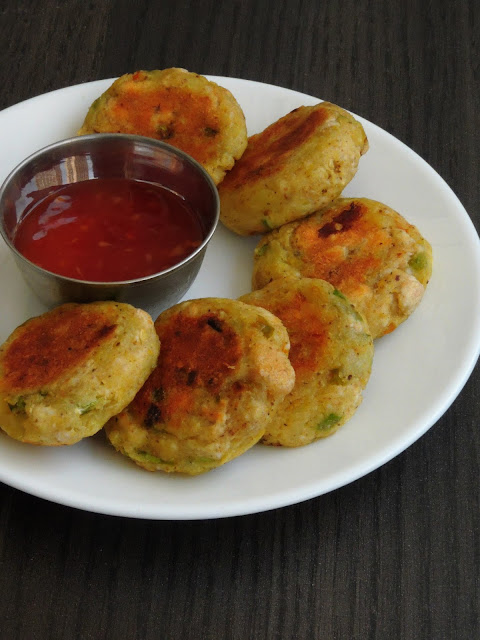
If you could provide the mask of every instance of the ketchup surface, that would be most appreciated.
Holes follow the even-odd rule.
[[[199,217],[180,196],[160,186],[124,178],[92,180],[61,186],[33,202],[18,227],[14,241],[17,250],[34,263],[57,274],[81,280],[111,282],[133,279],[153,274],[176,264],[192,253],[202,242],[204,237]]]

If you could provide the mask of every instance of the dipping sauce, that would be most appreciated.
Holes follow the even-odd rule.
[[[32,262],[49,271],[72,278],[96,282],[115,282],[143,277],[159,272],[180,262],[189,255],[203,242],[204,233],[198,216],[182,197],[159,185],[123,178],[105,178],[85,181],[62,186],[34,198],[17,229],[13,243],[20,253]]]

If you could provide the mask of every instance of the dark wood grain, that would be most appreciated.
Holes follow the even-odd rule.
[[[89,514],[32,497],[0,484],[0,635],[1,639],[202,639],[444,640],[474,640],[480,637],[480,399],[478,366],[455,403],[423,438],[381,469],[331,494],[273,512],[224,520],[197,522],[147,522]],[[0,7],[0,109],[38,94],[80,82],[110,77],[140,68],[184,67],[199,72],[258,80],[296,89],[337,103],[373,121],[405,142],[430,163],[454,190],[480,230],[480,117],[480,8],[476,0],[412,0],[388,2],[377,0],[284,0],[246,1],[184,0],[3,0]]]

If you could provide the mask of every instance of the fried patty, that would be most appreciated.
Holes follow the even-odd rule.
[[[285,226],[265,236],[258,245],[254,255],[253,289],[261,288],[276,278],[288,275],[321,278],[331,283],[346,295],[366,318],[373,337],[377,338],[392,331],[410,315],[420,303],[432,271],[432,248],[413,225],[409,224],[400,214],[382,203],[364,198],[340,198],[328,207],[303,220]]]
[[[184,151],[198,161],[208,172],[216,184],[221,181],[225,173],[243,153],[247,143],[247,134],[244,114],[231,92],[200,75],[176,68],[161,70],[141,71],[121,76],[91,105],[79,134],[104,133],[122,133],[140,135],[164,141]]]
[[[241,158],[226,176],[219,189],[221,205],[221,219],[228,228],[241,235],[251,235],[267,232],[284,224],[303,217],[328,204],[337,198],[356,173],[360,157],[368,150],[368,143],[362,125],[348,112],[331,103],[325,102],[312,106],[301,106],[272,124],[262,132],[249,138],[247,148]]]
[[[332,434],[352,416],[361,402],[363,390],[369,379],[373,356],[373,342],[365,320],[343,294],[323,280],[304,278],[280,278],[265,287],[242,297],[242,301],[268,309],[282,321],[288,332],[291,344],[290,357],[296,376],[294,388],[277,407],[262,439],[265,444],[291,447],[302,446]]]
[[[42,445],[70,445],[99,431],[108,419],[117,413],[131,401],[154,367],[159,353],[159,341],[149,314],[128,305],[114,302],[97,302],[89,304],[66,304],[42,315],[29,320],[15,330],[0,348],[0,426],[11,437],[24,442]]]
[[[208,298],[180,303],[160,315],[154,324],[163,347],[156,368],[130,405],[106,425],[106,434],[114,447],[145,469],[182,472],[194,475],[217,467],[245,452],[262,437],[271,414],[277,405],[292,388],[295,375],[288,359],[289,343],[287,332],[280,321],[267,311],[234,300]]]

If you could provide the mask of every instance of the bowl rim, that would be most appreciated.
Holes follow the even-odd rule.
[[[71,136],[47,145],[30,154],[14,167],[6,177],[0,187],[0,233],[9,248],[15,256],[43,275],[53,276],[65,282],[69,282],[81,285],[92,285],[110,287],[133,284],[141,284],[158,278],[162,278],[193,260],[204,251],[212,237],[218,225],[220,217],[220,201],[217,187],[212,178],[201,164],[191,156],[182,150],[162,141],[139,135],[119,133],[100,133]],[[106,139],[122,139],[132,143],[140,143],[144,145],[157,147],[175,155],[179,156],[201,174],[209,186],[213,196],[213,204],[215,208],[215,213],[213,221],[201,244],[190,254],[182,260],[163,270],[148,275],[133,279],[109,281],[82,280],[59,274],[39,266],[24,256],[14,245],[8,235],[5,228],[5,221],[1,204],[7,189],[18,172],[41,156],[53,150],[81,141],[95,140],[95,142]]]

